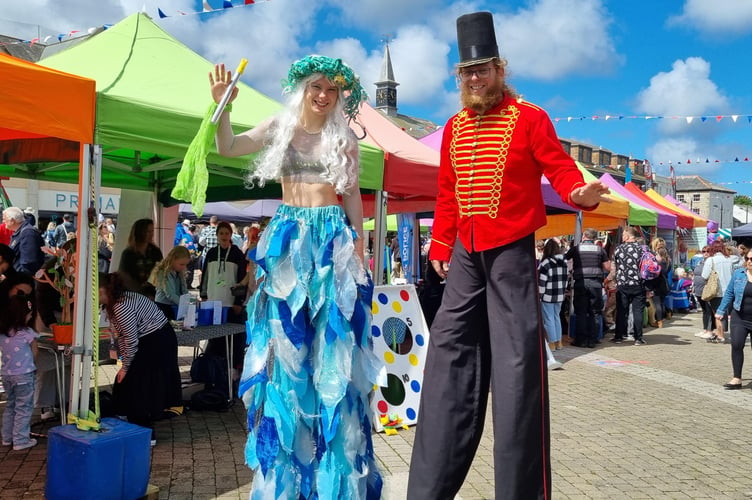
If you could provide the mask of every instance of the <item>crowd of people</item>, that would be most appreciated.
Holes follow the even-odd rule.
[[[691,259],[676,263],[666,241],[660,237],[651,238],[636,227],[626,227],[621,230],[621,245],[613,244],[614,232],[601,236],[595,229],[585,229],[581,242],[569,245],[567,238],[537,241],[539,285],[544,328],[550,349],[554,351],[563,347],[560,341],[562,329],[568,330],[574,347],[593,348],[602,341],[606,332],[614,331],[608,342],[619,344],[629,341],[638,346],[647,344],[643,328],[648,325],[660,330],[676,311],[702,313],[702,329],[694,335],[715,344],[731,344],[733,377],[724,387],[728,389],[740,389],[745,339],[750,331],[749,315],[744,314],[744,297],[752,299],[752,286],[747,290],[746,278],[752,279],[749,269],[749,249],[744,245],[719,238],[695,252]],[[645,255],[651,255],[658,265],[652,274],[646,275]]]

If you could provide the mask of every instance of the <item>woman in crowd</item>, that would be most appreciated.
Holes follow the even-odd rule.
[[[666,297],[670,294],[671,274],[671,260],[667,250],[665,240],[659,237],[652,240],[650,250],[656,255],[656,259],[660,265],[661,271],[657,277],[645,282],[645,286],[649,293],[649,300],[651,300],[654,307],[655,315],[655,325],[659,328],[663,328],[664,319],[668,318],[671,313],[666,307]]]
[[[47,228],[43,236],[45,242],[47,246],[53,248],[57,247],[55,234],[56,224],[54,221],[50,221],[47,226]]]
[[[113,386],[113,396],[116,414],[127,416],[129,422],[153,429],[153,419],[162,416],[164,409],[182,406],[182,395],[180,374],[178,366],[176,334],[166,317],[155,303],[143,295],[126,289],[125,284],[119,273],[99,275],[99,300],[106,312],[113,331],[118,337],[118,353],[122,363]],[[153,444],[156,439],[152,431]]]
[[[703,329],[699,332],[694,335],[705,339],[711,338],[716,327],[715,322],[714,311],[709,302],[702,299],[702,296],[706,281],[702,274],[706,257],[709,255],[709,246],[704,246],[699,254],[701,257],[696,259],[694,255],[690,262],[695,262],[695,266],[693,272],[693,292],[702,312],[702,321]]]
[[[154,233],[154,224],[152,219],[138,219],[131,228],[128,240],[128,245],[123,251],[120,262],[119,271],[128,289],[134,291],[139,291],[147,283],[155,264],[163,259],[162,251],[153,243]]]
[[[716,311],[716,328],[713,336],[708,339],[708,342],[719,343],[726,343],[725,332],[728,317],[723,310],[720,318],[718,318],[719,306],[722,298],[731,280],[733,269],[733,263],[726,246],[722,241],[716,240],[709,247],[708,257],[705,261],[702,272],[702,276],[706,281],[714,269],[717,272],[719,285],[719,295],[709,300],[711,308]]]
[[[0,371],[7,400],[2,419],[2,446],[12,446],[15,451],[34,447],[38,442],[30,436],[30,426],[34,405],[36,369],[34,360],[37,354],[37,339],[39,335],[31,326],[33,322],[32,296],[17,295],[9,298],[8,307],[4,312],[0,327],[0,352],[2,359]]]
[[[361,101],[366,97],[357,77],[341,60],[322,56],[308,56],[293,64],[284,83],[289,105],[278,115],[239,135],[234,135],[227,111],[221,116],[216,137],[218,153],[236,157],[261,150],[249,179],[253,183],[280,180],[283,203],[259,240],[255,258],[264,279],[247,311],[249,344],[239,390],[248,409],[250,428],[245,460],[255,470],[252,497],[379,499],[382,482],[375,462],[371,437],[371,415],[368,396],[376,380],[380,365],[373,353],[370,326],[372,283],[363,265],[364,249],[357,141],[346,120],[355,118]],[[219,102],[232,76],[219,65],[210,79],[214,100]],[[343,207],[339,205],[337,194],[342,194]]]
[[[562,349],[562,326],[560,318],[561,307],[564,300],[567,286],[568,271],[567,264],[562,254],[560,245],[553,237],[545,242],[538,270],[539,282],[539,291],[541,302],[543,324],[545,328],[550,350]],[[595,347],[586,343],[576,345],[580,347]]]
[[[189,250],[183,246],[175,246],[163,260],[154,267],[149,282],[156,288],[155,301],[168,319],[172,320],[177,319],[174,308],[179,305],[181,295],[188,294],[188,289],[186,279],[188,266],[191,261],[191,255]]]
[[[748,336],[752,331],[752,251],[748,251],[741,257],[747,269],[739,269],[735,270],[729,283],[724,292],[723,298],[716,310],[716,319],[720,322],[730,308],[731,356],[732,360],[733,378],[723,386],[728,390],[740,389],[742,385],[742,369],[744,361],[744,349]]]

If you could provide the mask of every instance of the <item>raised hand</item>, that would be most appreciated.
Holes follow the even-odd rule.
[[[216,103],[219,103],[224,95],[232,79],[231,71],[226,70],[224,64],[215,64],[214,71],[209,73],[209,78],[212,97]],[[230,103],[237,97],[238,89],[239,88],[235,87],[229,100],[228,103]]]

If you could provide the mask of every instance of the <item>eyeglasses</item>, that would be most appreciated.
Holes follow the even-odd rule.
[[[473,75],[476,75],[479,79],[486,78],[489,76],[492,69],[491,67],[482,68],[473,70],[469,69],[464,69],[460,70],[459,75],[461,80],[467,80],[471,79]]]
[[[752,262],[752,257],[746,256],[744,258],[745,263],[746,262]]]

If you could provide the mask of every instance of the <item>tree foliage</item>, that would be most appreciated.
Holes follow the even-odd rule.
[[[734,204],[737,205],[741,205],[752,206],[752,198],[746,195],[736,195],[734,198]]]

